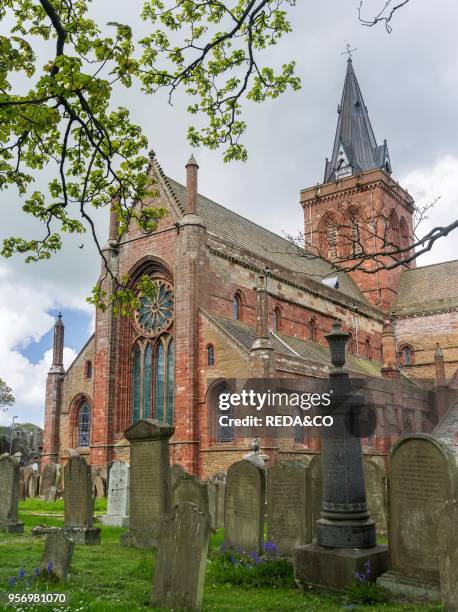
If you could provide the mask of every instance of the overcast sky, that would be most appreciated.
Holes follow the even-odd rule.
[[[194,151],[199,163],[199,190],[203,194],[274,231],[298,232],[302,225],[299,190],[322,180],[325,157],[331,153],[347,60],[341,54],[348,40],[357,49],[352,59],[378,143],[388,140],[394,178],[406,187],[420,205],[441,197],[423,229],[452,221],[458,212],[458,134],[456,118],[458,96],[456,24],[458,20],[457,0],[413,0],[395,17],[391,35],[382,28],[365,28],[357,21],[358,0],[304,0],[289,11],[294,31],[270,52],[271,61],[280,62],[295,58],[303,89],[263,105],[247,105],[244,116],[249,126],[245,139],[250,156],[247,163],[224,164],[220,152]],[[0,261],[0,376],[13,387],[17,406],[0,415],[0,424],[10,423],[12,415],[42,425],[45,381],[50,362],[54,316],[61,309],[66,327],[65,361],[68,366],[92,331],[93,311],[84,301],[99,272],[99,261],[89,238],[84,238],[84,249],[78,248],[82,241],[69,240],[64,251],[51,262],[25,265],[19,258]],[[188,100],[178,97],[171,109],[164,98],[145,97],[137,88],[117,92],[116,101],[130,109],[133,120],[141,124],[167,175],[184,182],[184,165],[191,152],[185,137],[190,118],[184,110]],[[135,15],[142,5],[139,1],[120,2],[93,0],[93,14],[103,23],[109,20],[131,24],[139,36],[149,31]],[[32,224],[21,216],[17,198],[13,192],[0,194],[0,238],[32,230]],[[437,244],[433,252],[419,260],[419,266],[457,258],[457,233]],[[385,1],[369,0],[366,13],[371,16]],[[104,212],[98,221],[101,227],[107,226]]]

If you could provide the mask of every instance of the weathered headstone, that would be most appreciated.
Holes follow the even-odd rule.
[[[26,498],[25,486],[24,477],[24,468],[20,468],[19,483],[19,501],[24,501]]]
[[[174,432],[174,428],[156,420],[147,419],[139,421],[126,430],[124,435],[130,443],[130,505],[129,532],[121,535],[121,544],[125,546],[136,546],[142,548],[153,548],[157,546],[161,519],[164,514],[171,513],[171,486],[169,440]]]
[[[127,527],[129,526],[129,475],[130,467],[128,463],[122,462],[113,462],[109,472],[109,488],[108,495],[107,514],[102,517],[102,523],[105,525]]]
[[[375,521],[377,530],[383,532],[387,530],[387,500],[386,477],[384,470],[376,463],[370,459],[364,459],[364,473],[367,497],[368,510],[371,516]]]
[[[94,504],[92,494],[92,487],[91,468],[83,457],[76,455],[72,455],[64,469],[64,503],[65,533],[77,544],[100,544],[100,528],[93,527],[93,512]]]
[[[51,486],[48,491],[46,498],[46,501],[49,502],[55,502],[57,497],[57,489],[55,486]]]
[[[427,434],[415,434],[401,438],[391,449],[389,476],[389,505],[388,535],[390,559],[390,570],[376,580],[378,584],[396,596],[411,599],[437,601],[439,597],[439,571],[440,560],[438,530],[438,520],[446,502],[454,499],[456,492],[456,469],[455,460],[450,450],[440,441]]]
[[[270,467],[267,473],[267,526],[268,540],[274,543],[280,553],[286,556],[292,556],[294,547],[299,545],[308,543],[312,541],[311,517],[311,477],[309,469],[302,461],[278,461]]]
[[[244,551],[257,553],[261,551],[264,532],[264,522],[266,479],[265,470],[251,461],[243,460],[230,465],[227,475],[225,502],[224,538],[226,546],[234,548],[240,547]]]
[[[43,497],[43,498],[47,498],[50,487],[56,486],[57,474],[57,464],[53,463],[49,463],[44,466],[41,475],[40,482],[39,495]]]
[[[175,473],[174,481],[172,485],[172,506],[175,506],[182,502],[190,502],[197,506],[202,513],[206,514],[210,514],[209,499],[209,494],[208,483],[203,482],[193,475],[184,471],[181,473]]]
[[[74,542],[62,531],[47,534],[45,542],[45,547],[41,561],[41,572],[49,574],[53,574],[57,580],[61,580],[67,577],[71,562],[74,546]]]
[[[220,529],[224,528],[224,514],[225,500],[226,478],[226,472],[219,472],[210,479],[215,488],[216,502],[216,518],[215,525],[216,529]]]
[[[456,499],[446,503],[439,521],[439,555],[440,585],[441,601],[446,612],[458,612],[458,502]]]
[[[210,518],[190,502],[183,502],[174,507],[170,515],[163,517],[161,524],[161,530],[155,568],[151,601],[151,605],[160,608],[197,612],[201,610],[204,585],[210,526]]]
[[[22,533],[24,530],[24,524],[18,520],[19,484],[19,477],[20,469],[19,462],[8,454],[0,455],[0,531],[14,533]]]
[[[39,486],[39,477],[36,471],[32,469],[32,470],[28,472],[26,477],[25,484],[26,496],[32,498],[36,498],[38,494]]]
[[[92,477],[94,498],[100,499],[105,497],[106,492],[106,478],[104,478],[103,474],[100,468],[94,468],[92,472]]]

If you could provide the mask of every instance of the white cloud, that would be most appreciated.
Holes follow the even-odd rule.
[[[10,424],[12,415],[17,415],[19,422],[32,422],[39,425],[43,424],[46,376],[52,362],[52,350],[46,351],[40,361],[34,364],[21,354],[20,349],[25,348],[30,342],[37,341],[50,330],[54,323],[53,317],[48,314],[48,310],[61,304],[52,290],[45,284],[40,289],[15,278],[10,271],[2,265],[0,269],[0,280],[1,284],[0,299],[0,376],[12,389],[17,403],[6,412],[0,412],[0,425]],[[64,365],[68,366],[76,355],[75,351],[66,347],[64,351]]]
[[[446,156],[441,158],[430,168],[418,168],[407,174],[400,182],[410,192],[419,207],[432,202],[440,197],[434,207],[427,213],[429,217],[418,228],[418,233],[421,237],[436,226],[445,226],[456,220],[458,208],[458,157]],[[449,236],[438,240],[433,246],[431,251],[418,258],[418,265],[427,265],[458,258],[458,250],[456,246],[458,238],[458,230],[454,230]]]

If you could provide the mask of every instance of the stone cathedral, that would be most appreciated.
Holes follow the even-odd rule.
[[[185,186],[165,174],[153,153],[148,171],[156,184],[150,204],[168,209],[153,235],[145,235],[135,228],[119,239],[116,217],[112,212],[105,256],[118,276],[128,275],[133,289],[141,276],[147,273],[158,287],[155,301],[142,298],[139,310],[130,317],[115,317],[111,311],[97,312],[95,332],[66,371],[63,366],[64,326],[60,316],[55,324],[53,362],[47,378],[43,462],[65,462],[69,449],[75,449],[94,466],[104,466],[114,460],[129,460],[129,444],[123,433],[137,419],[154,418],[174,425],[175,433],[171,440],[172,460],[194,473],[208,477],[244,456],[251,441],[238,437],[236,430],[209,425],[212,406],[231,378],[325,378],[330,368],[326,336],[337,318],[350,336],[346,366],[351,374],[368,377],[376,409],[377,426],[373,434],[363,440],[364,454],[385,458],[392,443],[403,433],[427,431],[456,444],[458,369],[458,261],[416,268],[414,258],[409,264],[368,273],[361,269],[343,273],[331,265],[347,249],[347,259],[359,257],[356,241],[351,253],[339,234],[341,227],[364,234],[367,229],[366,248],[381,249],[376,234],[367,230],[374,218],[382,219],[391,242],[408,252],[412,243],[414,202],[408,192],[393,178],[387,142],[378,145],[352,64],[349,58],[338,115],[337,126],[331,157],[326,160],[323,182],[300,191],[306,246],[305,250],[198,193],[198,165],[192,156],[186,165]],[[262,448],[272,458],[298,458],[320,451],[320,441],[303,429],[287,441],[261,440]],[[364,264],[369,272],[374,262],[369,259]]]

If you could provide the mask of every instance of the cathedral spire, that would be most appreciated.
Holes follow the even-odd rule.
[[[341,102],[338,108],[338,121],[331,160],[326,162],[324,182],[330,181],[369,170],[379,168],[391,174],[391,168],[386,140],[383,145],[378,146],[375,137],[369,118],[368,113],[354,70],[350,55],[347,62],[347,68]]]

